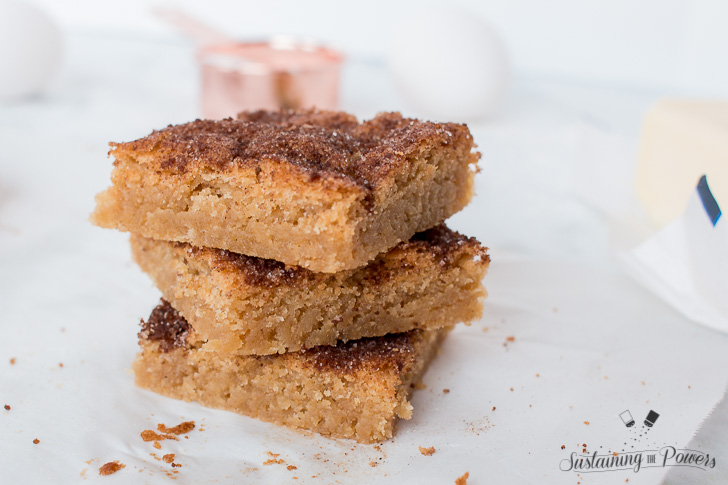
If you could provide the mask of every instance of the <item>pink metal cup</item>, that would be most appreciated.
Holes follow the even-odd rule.
[[[269,41],[214,44],[201,47],[197,53],[202,75],[202,110],[204,118],[217,119],[233,116],[242,110],[267,109],[295,109],[302,108],[337,109],[340,69],[344,57],[336,51],[311,43],[287,37],[276,37]]]

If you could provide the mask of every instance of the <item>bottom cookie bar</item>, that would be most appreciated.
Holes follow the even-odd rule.
[[[350,438],[365,443],[381,441],[392,437],[397,418],[410,419],[412,412],[409,395],[434,356],[448,329],[422,330],[352,341],[332,347],[323,345],[306,351],[264,356],[227,356],[189,348],[185,338],[192,328],[173,307],[163,300],[142,325],[140,336],[141,350],[133,365],[138,386],[172,397],[232,411],[278,424],[309,430],[334,438]]]

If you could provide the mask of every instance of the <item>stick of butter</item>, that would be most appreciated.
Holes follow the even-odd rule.
[[[662,99],[646,115],[643,125],[636,174],[636,191],[650,219],[659,227],[680,216],[696,184],[704,173],[708,176],[713,194],[719,204],[728,204],[728,101],[685,99]]]

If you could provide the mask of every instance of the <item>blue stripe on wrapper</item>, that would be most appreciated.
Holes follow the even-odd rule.
[[[714,227],[721,216],[721,210],[717,202],[713,196],[708,185],[706,176],[704,174],[700,179],[697,188],[698,193],[706,212]]]

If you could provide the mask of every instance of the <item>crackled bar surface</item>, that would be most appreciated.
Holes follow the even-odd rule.
[[[313,431],[332,438],[350,438],[366,444],[392,438],[397,418],[409,419],[413,413],[409,397],[437,350],[448,329],[418,330],[376,338],[353,341],[335,346],[324,346],[304,351],[268,356],[222,356],[192,348],[187,343],[187,334],[193,330],[183,317],[167,302],[163,301],[143,324],[139,334],[141,350],[133,365],[137,385],[170,397],[197,402],[210,407],[224,409],[286,426]]]
[[[464,207],[472,197],[474,173],[479,156],[468,128],[463,124],[426,122],[402,117],[399,113],[384,113],[360,124],[355,117],[341,112],[304,111],[258,112],[241,113],[238,119],[202,120],[165,128],[133,142],[111,144],[110,154],[115,158],[111,187],[97,196],[97,206],[90,219],[99,226],[127,231],[160,240],[187,242],[195,246],[224,249],[329,273],[358,267],[420,231],[427,230]]]
[[[134,235],[131,239],[132,255],[139,266],[150,275],[164,296],[196,328],[191,343],[206,350],[226,353],[262,355],[307,349],[319,345],[334,345],[338,342],[402,332],[417,328],[432,329],[471,321],[480,317],[485,293],[482,282],[489,263],[488,251],[474,239],[463,236],[441,224],[434,228],[417,234],[361,268],[329,274],[286,265],[282,263],[209,248],[197,248],[187,244],[154,240]]]

